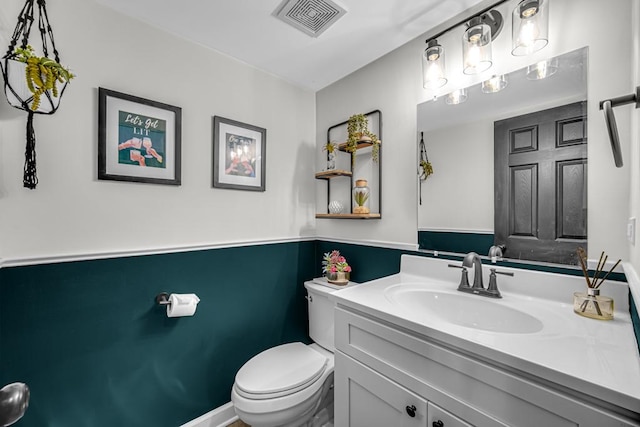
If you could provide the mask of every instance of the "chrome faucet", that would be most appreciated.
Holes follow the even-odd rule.
[[[462,275],[460,283],[457,290],[463,292],[470,293],[493,298],[502,298],[500,291],[498,289],[496,275],[501,274],[510,276],[514,276],[514,273],[510,272],[497,271],[494,267],[490,269],[489,286],[485,289],[483,284],[482,267],[482,263],[479,255],[474,252],[470,252],[464,258],[461,266],[450,264],[447,266],[454,268],[462,268]],[[474,268],[474,277],[473,286],[469,286],[467,269],[472,267]]]
[[[469,252],[465,257],[462,262],[462,266],[466,268],[474,267],[474,279],[472,289],[484,289],[483,283],[482,270],[482,263],[480,258],[478,254],[474,252]]]

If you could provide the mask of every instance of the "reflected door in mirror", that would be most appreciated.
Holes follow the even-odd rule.
[[[506,245],[508,258],[577,265],[576,248],[587,246],[587,164],[586,101],[571,104],[499,121],[494,123],[495,163],[495,243]]]

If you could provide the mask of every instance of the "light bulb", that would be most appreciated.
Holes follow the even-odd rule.
[[[520,45],[524,47],[529,54],[531,50],[534,46],[539,36],[539,30],[537,26],[534,21],[525,21],[520,30],[519,37]]]
[[[491,43],[491,29],[487,24],[479,23],[479,18],[475,18],[470,21],[470,26],[465,32],[462,39],[463,43],[463,74],[475,74],[480,73],[490,68],[492,64]]]
[[[482,82],[482,93],[496,93],[504,89],[507,85],[507,80],[505,75],[495,75],[488,80]]]
[[[476,44],[472,44],[468,51],[467,57],[466,66],[472,68],[477,68],[480,62],[481,56],[480,47]]]
[[[446,104],[451,105],[456,105],[465,102],[467,99],[467,92],[466,88],[462,88],[462,89],[455,90],[447,95],[445,100]]]
[[[548,42],[548,15],[547,0],[522,0],[518,6],[513,10],[512,37],[513,42],[512,49],[512,54],[517,56],[528,55],[537,51],[545,47]]]
[[[445,70],[444,49],[439,45],[438,45],[436,40],[429,40],[427,47],[423,53],[422,57],[423,69],[423,87],[427,89],[436,89],[442,87],[447,83],[447,79],[445,76]]]
[[[542,61],[527,67],[527,79],[532,80],[540,80],[551,76],[558,71],[558,61],[557,57],[544,61]]]

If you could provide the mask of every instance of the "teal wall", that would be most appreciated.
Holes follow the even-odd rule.
[[[114,426],[175,427],[230,401],[230,392],[236,371],[252,356],[269,347],[291,341],[308,341],[306,303],[303,282],[314,277],[315,241],[234,248],[0,269],[0,385],[22,380],[31,387],[30,409],[16,427]],[[154,304],[154,297],[161,291],[198,294],[201,299],[195,317],[167,318],[164,309]]]
[[[640,352],[640,319],[637,307],[630,292],[629,292],[629,302],[631,318],[634,331],[639,350]]]
[[[230,401],[230,391],[236,371],[252,356],[269,347],[292,341],[308,342],[304,281],[321,275],[321,255],[334,249],[340,250],[353,268],[352,281],[362,282],[397,273],[403,253],[426,255],[410,251],[324,241],[314,241],[251,246],[169,254],[5,268],[0,269],[0,386],[15,381],[25,381],[33,392],[29,409],[16,427],[114,427],[176,427]],[[167,318],[164,309],[155,305],[155,295],[163,291],[178,293],[197,293],[201,300],[195,317]],[[637,326],[637,311],[633,305],[632,313]]]
[[[482,255],[487,255],[491,247],[494,243],[494,234],[462,232],[428,231],[418,230],[418,244],[420,249],[459,253],[467,253],[472,251]]]

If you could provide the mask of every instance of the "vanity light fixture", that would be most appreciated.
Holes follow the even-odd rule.
[[[496,38],[502,28],[503,22],[502,16],[497,10],[491,10],[470,19],[467,23],[467,29],[463,35],[463,70],[464,74],[478,74],[490,68],[492,64],[492,55],[491,44],[492,40]]]
[[[423,73],[423,87],[426,89],[436,89],[442,87],[447,83],[447,79],[445,76],[445,62],[444,49],[438,43],[436,39],[427,40],[427,47],[423,53],[422,59]]]
[[[512,30],[512,54],[515,56],[522,56],[531,54],[545,47],[548,43],[548,15],[547,0],[522,0],[513,11]]]
[[[432,90],[438,89],[447,84],[448,78],[445,73],[444,48],[438,43],[437,39],[452,30],[464,25],[465,29],[462,38],[463,73],[467,75],[478,74],[487,70],[493,65],[492,52],[492,43],[498,36],[504,24],[504,17],[496,8],[509,0],[500,0],[480,11],[474,16],[458,22],[427,39],[427,47],[422,53],[423,88]],[[548,33],[549,27],[548,6],[549,0],[519,0],[512,14],[512,49],[511,53],[515,56],[531,54],[545,47],[548,43]],[[550,76],[555,71],[547,65],[548,71],[538,73],[538,79]]]
[[[449,105],[455,105],[460,104],[466,101],[468,97],[466,88],[461,88],[463,89],[458,89],[446,95],[445,102]]]
[[[558,58],[554,57],[545,61],[542,61],[535,64],[529,65],[527,68],[527,80],[539,80],[544,79],[553,75],[558,71]]]
[[[495,75],[487,80],[482,82],[482,93],[496,93],[504,89],[507,85],[507,79],[506,75]]]

